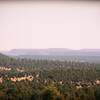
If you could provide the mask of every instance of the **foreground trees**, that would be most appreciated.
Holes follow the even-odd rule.
[[[65,85],[63,89],[63,85],[59,85],[59,87],[57,84],[53,85],[54,84],[50,85],[52,84],[45,85],[41,85],[37,84],[37,87],[33,88],[33,83],[31,84],[27,82],[26,83],[24,82],[19,82],[21,83],[12,84],[12,83],[7,87],[3,87],[1,91],[0,89],[0,100],[99,100],[100,98],[100,86],[89,87],[85,87],[83,88],[77,89],[73,86],[69,87],[71,86]],[[5,86],[5,84],[2,85]],[[1,84],[0,86],[1,88]]]

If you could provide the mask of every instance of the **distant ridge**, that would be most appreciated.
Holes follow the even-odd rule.
[[[37,60],[37,59],[40,60],[38,59],[43,60],[53,60],[68,61],[83,62],[96,63],[100,63],[100,49],[86,49],[76,50],[72,50],[64,48],[52,48],[48,49],[14,49],[9,51],[5,51],[0,54],[1,59],[2,57],[6,57],[6,58],[10,56],[12,58],[28,59]]]
[[[100,52],[100,49],[80,49],[81,51],[92,52]]]
[[[9,51],[5,51],[1,52],[2,54],[10,56],[14,56],[27,55],[32,55],[30,56],[35,55],[46,55],[53,56],[51,55],[56,56],[72,56],[70,55],[75,56],[100,56],[100,49],[88,49],[74,50],[63,48],[50,48],[46,49],[13,49]]]

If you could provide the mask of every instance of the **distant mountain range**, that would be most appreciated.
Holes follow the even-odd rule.
[[[46,56],[100,56],[100,49],[88,49],[74,50],[62,48],[52,48],[48,49],[15,49],[8,51],[4,51],[0,53],[11,56],[21,56],[25,55],[23,56],[27,55],[32,56],[32,55],[36,56],[37,54],[37,56],[41,55]]]
[[[73,50],[62,48],[53,48],[49,49],[14,49],[9,51],[5,51],[1,52],[3,54],[0,54],[1,57],[5,56],[3,57],[10,56],[15,58],[19,58],[32,59],[40,59],[55,60],[60,60],[65,61],[63,60],[70,61],[74,61],[87,62],[94,63],[92,62],[96,63],[100,63],[100,49],[85,49],[77,50]]]

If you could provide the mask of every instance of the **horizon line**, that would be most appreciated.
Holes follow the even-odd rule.
[[[69,48],[65,48],[61,47],[62,48],[56,47],[57,48],[51,47],[53,48],[14,48],[6,50],[7,49],[3,50],[0,50],[0,52],[10,51],[15,50],[41,50],[54,49],[60,49],[73,50],[100,50],[100,48],[82,48],[78,49],[74,48],[76,49]]]

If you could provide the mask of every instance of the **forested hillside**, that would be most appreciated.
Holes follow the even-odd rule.
[[[100,100],[100,64],[95,63],[81,62],[66,61],[54,60],[41,60],[23,59],[19,59],[11,58],[7,56],[0,54],[0,100]]]

